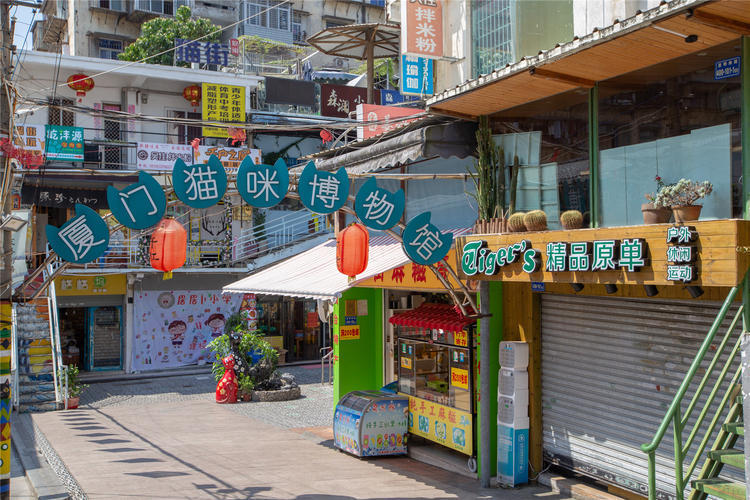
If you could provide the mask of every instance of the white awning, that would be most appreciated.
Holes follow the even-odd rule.
[[[356,277],[356,281],[349,283],[348,277],[339,272],[336,265],[336,240],[330,240],[307,251],[285,260],[224,287],[222,291],[230,293],[247,293],[290,296],[317,299],[338,299],[344,291],[360,282],[399,266],[406,264],[409,260],[398,241],[389,236],[381,236],[371,239],[369,246],[369,257],[368,266],[364,272]],[[452,230],[455,236],[467,233],[469,229]]]

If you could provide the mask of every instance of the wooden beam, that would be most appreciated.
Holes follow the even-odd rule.
[[[430,107],[428,110],[430,114],[449,117],[456,118],[473,121],[477,121],[478,116],[451,111],[445,110],[443,109]]]
[[[565,83],[566,83],[586,88],[593,88],[596,83],[596,81],[580,77],[578,77],[557,72],[542,68],[532,68],[528,71],[530,75]]]
[[[690,9],[686,15],[686,19],[695,21],[701,24],[722,29],[727,29],[733,32],[746,35],[750,34],[750,24],[745,22],[706,12],[700,10]]]

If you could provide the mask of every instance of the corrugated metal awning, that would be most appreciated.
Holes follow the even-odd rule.
[[[369,246],[369,259],[367,269],[349,284],[348,277],[339,272],[336,265],[336,240],[330,240],[311,249],[223,287],[223,292],[234,293],[251,293],[269,295],[278,295],[319,299],[337,299],[344,291],[362,281],[389,270],[406,264],[409,260],[401,247],[401,243],[390,236],[382,236],[371,239]],[[469,232],[469,228],[451,230],[457,236]]]
[[[428,109],[433,113],[471,119],[500,112],[567,92],[590,88],[596,83],[718,46],[750,33],[750,9],[747,2],[735,0],[675,0],[579,38],[480,77],[438,94],[427,102]]]

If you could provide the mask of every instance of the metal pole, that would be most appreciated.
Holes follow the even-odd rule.
[[[599,89],[597,83],[589,90],[589,112],[588,116],[589,150],[589,201],[590,227],[595,228],[599,226],[599,207],[600,203],[599,196],[599,161],[598,114],[599,108],[598,104],[599,96]]]
[[[491,465],[490,461],[491,453],[491,433],[490,426],[495,424],[491,418],[491,400],[495,395],[490,394],[492,374],[488,372],[491,365],[491,354],[490,349],[491,343],[490,322],[489,281],[480,281],[479,287],[480,301],[480,312],[482,316],[480,320],[479,359],[479,369],[480,381],[479,385],[480,415],[480,443],[479,450],[480,472],[480,483],[482,488],[490,488]]]
[[[750,219],[750,69],[747,65],[750,61],[750,37],[744,35],[741,39],[741,59],[743,63],[741,67],[741,93],[742,97],[741,130],[742,152],[742,169],[743,215],[745,219]],[[750,325],[750,279],[745,275],[742,298],[744,307],[743,312],[743,329],[741,349],[743,409],[743,422],[750,422],[750,396],[748,392],[750,388],[750,336],[748,329]],[[745,465],[745,477],[750,479],[750,437],[746,433],[744,437],[745,455],[744,459]],[[750,500],[750,488],[746,488],[746,499]]]

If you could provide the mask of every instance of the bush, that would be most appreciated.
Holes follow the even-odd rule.
[[[241,336],[239,347],[240,352],[247,365],[251,367],[257,363],[253,363],[251,353],[255,353],[260,356],[257,364],[269,365],[271,374],[276,369],[278,362],[278,354],[274,348],[265,340],[258,330],[250,332],[240,324],[235,326],[234,330],[230,333],[226,333],[218,337],[208,344],[208,348],[213,354],[212,372],[217,382],[224,376],[225,370],[222,359],[232,353],[230,334],[240,334]],[[253,379],[251,381],[254,386],[265,382],[265,377],[261,380]],[[266,370],[252,372],[266,374]]]

